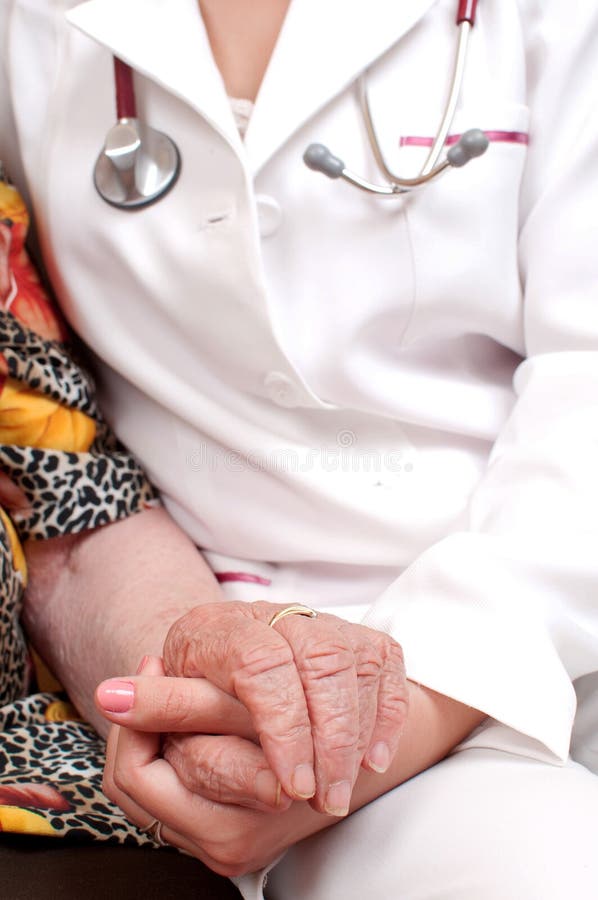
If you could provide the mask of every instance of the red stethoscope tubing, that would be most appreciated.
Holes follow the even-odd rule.
[[[131,67],[115,56],[114,61],[114,69],[117,115],[118,119],[137,117],[135,96],[133,82],[133,75]],[[456,21],[458,25],[466,21],[474,26],[478,0],[459,0]]]
[[[471,26],[474,26],[475,22],[476,11],[478,0],[459,0],[457,16],[457,24],[461,24],[466,21],[470,23]]]
[[[114,71],[117,117],[119,120],[133,118],[137,118],[136,103],[133,82],[133,73],[131,67],[118,58],[114,57]]]

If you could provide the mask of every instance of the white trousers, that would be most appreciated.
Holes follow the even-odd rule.
[[[269,874],[263,890],[263,874],[252,875],[236,881],[245,900],[457,900],[598,900],[598,778],[576,762],[559,767],[500,750],[474,747],[462,750],[360,810],[342,822],[292,848]]]
[[[552,764],[537,743],[499,723],[489,720],[443,761],[385,795],[343,821],[291,848],[269,874],[264,888],[264,871],[234,880],[245,900],[515,900],[598,900],[598,776],[573,760],[562,766]],[[222,585],[229,599],[269,599],[276,602],[310,602],[353,620],[359,619],[359,603],[369,592],[340,575],[307,567],[275,567],[252,563],[249,571],[271,581],[270,585],[229,580]],[[213,554],[205,554],[216,573],[247,573],[248,564]],[[379,590],[386,574],[372,573],[372,589]],[[324,600],[335,597],[334,608]]]

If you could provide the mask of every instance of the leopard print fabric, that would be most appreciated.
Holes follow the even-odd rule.
[[[2,666],[0,678],[0,707],[19,697],[24,696],[28,685],[29,678],[28,659],[25,638],[19,622],[22,604],[23,586],[22,578],[13,565],[11,547],[6,529],[3,523],[0,532],[0,576],[1,580],[0,613],[0,648],[2,652]]]
[[[15,316],[6,313],[0,317],[0,348],[8,366],[8,371],[11,376],[59,402],[88,414],[95,419],[99,418],[93,381],[90,376],[76,361],[74,355],[56,341],[45,340],[39,335],[21,324]]]
[[[101,840],[114,844],[152,845],[152,839],[131,826],[120,811],[103,795],[101,786],[105,752],[104,743],[90,725],[77,719],[76,710],[67,702],[53,693],[40,693],[0,709],[0,728],[2,735],[0,753],[0,823],[2,819],[3,802],[5,820],[9,820],[8,809],[19,810],[20,816],[12,815],[15,824],[20,820],[30,833]]]
[[[136,460],[117,442],[97,408],[93,380],[67,342],[68,332],[28,258],[24,245],[29,222],[27,211],[18,192],[0,177],[0,646],[0,831],[83,838],[120,843],[151,844],[152,839],[139,832],[101,792],[105,745],[89,724],[82,722],[63,693],[36,692],[36,669],[20,624],[26,578],[26,561],[21,542],[32,539],[41,540],[103,526],[151,507],[159,501]]]
[[[50,538],[69,533],[76,533],[108,524],[131,514],[131,510],[149,507],[154,501],[153,493],[137,463],[126,451],[116,450],[109,455],[97,450],[84,454],[49,452],[35,448],[0,445],[0,467],[10,470],[12,480],[26,493],[31,505],[31,514],[14,514],[13,519],[22,538]]]
[[[31,511],[29,515],[13,515],[13,520],[22,539],[49,538],[99,527],[127,516],[131,512],[151,504],[155,496],[138,464],[124,448],[120,447],[99,413],[96,405],[93,380],[57,342],[46,341],[21,325],[12,315],[0,311],[0,353],[6,361],[9,375],[61,404],[80,411],[93,418],[96,424],[96,437],[88,453],[73,453],[30,447],[0,444],[0,468],[7,472],[28,498]]]

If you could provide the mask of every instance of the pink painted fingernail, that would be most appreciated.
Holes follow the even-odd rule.
[[[292,778],[293,789],[296,796],[302,799],[308,799],[314,796],[316,791],[316,785],[315,774],[313,768],[310,764],[301,764],[295,768]]]
[[[111,679],[101,683],[97,689],[96,696],[99,704],[105,711],[113,713],[123,713],[129,711],[133,707],[135,695],[133,682],[116,679]]]
[[[370,750],[367,757],[367,765],[376,772],[382,774],[388,770],[391,760],[389,746],[384,742],[377,742]]]
[[[326,812],[331,815],[338,816],[344,816],[348,815],[352,789],[351,785],[349,781],[336,782],[330,786],[326,795],[325,806]]]
[[[150,656],[148,655],[144,655],[140,662],[135,674],[140,675],[143,671],[150,660]]]

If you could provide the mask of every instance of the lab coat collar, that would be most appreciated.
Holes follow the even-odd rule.
[[[255,174],[295,131],[394,44],[416,23],[437,0],[313,0],[293,0],[258,95],[245,140],[251,167]]]
[[[254,175],[302,124],[404,35],[437,0],[350,0],[293,0],[259,93],[243,147],[236,129],[222,80],[215,64],[196,0],[87,0],[66,14],[70,22],[141,72],[164,86],[196,109],[248,160],[250,169]]]
[[[194,108],[242,154],[243,149],[221,76],[214,62],[209,40],[200,14],[197,0],[89,0],[76,6],[67,13],[68,21],[139,72],[156,82]]]

